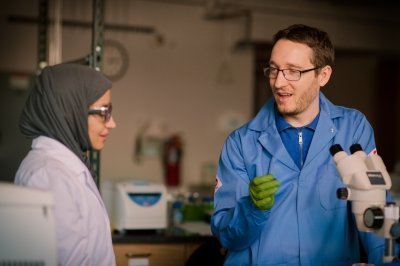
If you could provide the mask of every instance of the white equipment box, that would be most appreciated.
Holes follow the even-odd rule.
[[[138,180],[132,181],[124,181],[104,183],[102,186],[102,193],[110,218],[112,226],[116,229],[121,231],[126,230],[142,230],[167,229],[167,191],[165,185]]]
[[[53,195],[50,192],[37,189],[19,186],[10,183],[0,182],[0,265],[40,265],[49,266],[57,265],[56,254],[56,244]]]

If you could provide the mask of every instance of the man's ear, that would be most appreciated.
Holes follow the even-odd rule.
[[[321,87],[325,86],[328,82],[332,73],[332,69],[331,66],[327,65],[320,69],[320,72],[318,76],[319,82],[320,87]]]

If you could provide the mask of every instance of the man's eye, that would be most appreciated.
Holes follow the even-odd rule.
[[[296,70],[288,69],[287,71],[289,75],[296,75],[300,72],[297,70]]]

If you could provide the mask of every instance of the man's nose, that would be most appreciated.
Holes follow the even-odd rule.
[[[279,70],[276,79],[275,77],[275,81],[274,83],[275,87],[279,87],[278,88],[283,86],[287,84],[288,81],[287,80],[284,75],[283,71],[281,70]]]

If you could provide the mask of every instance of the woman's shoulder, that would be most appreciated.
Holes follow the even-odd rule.
[[[51,181],[54,182],[55,178],[60,181],[67,180],[73,176],[77,176],[87,169],[80,159],[64,146],[56,145],[44,145],[49,143],[49,141],[45,139],[35,139],[31,149],[21,163],[17,171],[15,178],[15,183],[25,185],[36,183],[40,185],[42,182],[44,186]]]

